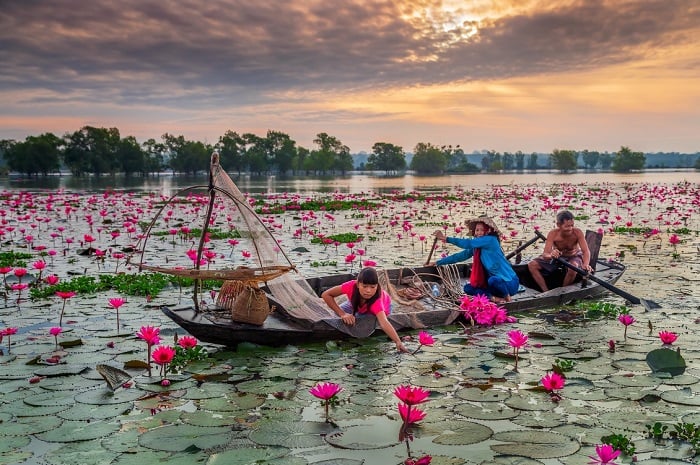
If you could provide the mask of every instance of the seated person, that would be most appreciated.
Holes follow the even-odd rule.
[[[468,221],[467,226],[473,238],[464,238],[446,237],[440,229],[434,233],[437,238],[457,246],[464,250],[439,260],[434,264],[441,265],[454,263],[473,258],[470,280],[464,287],[464,293],[471,295],[484,295],[499,303],[511,301],[511,296],[518,292],[519,280],[510,263],[505,257],[500,244],[501,234],[494,222],[488,216],[482,216]]]
[[[551,230],[548,234],[542,255],[528,263],[528,268],[534,280],[543,292],[549,290],[545,277],[555,273],[560,267],[555,258],[560,258],[577,267],[589,272],[593,271],[590,265],[590,251],[583,232],[574,226],[574,215],[569,211],[565,210],[558,213],[556,217],[556,228]],[[562,287],[572,284],[577,276],[577,272],[567,268]]]
[[[391,309],[391,297],[380,287],[377,270],[368,266],[360,271],[356,280],[347,281],[341,285],[335,286],[324,291],[321,296],[328,307],[347,325],[351,326],[355,324],[356,315],[370,314],[375,316],[381,328],[395,344],[398,351],[404,353],[408,352],[391,323],[387,317]],[[336,298],[344,294],[348,300],[341,305],[337,303]]]

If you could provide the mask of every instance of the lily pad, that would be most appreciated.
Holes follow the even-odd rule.
[[[441,422],[435,425],[441,427],[441,433],[437,437],[433,438],[433,442],[437,444],[456,446],[461,446],[479,443],[488,439],[493,435],[493,430],[485,425],[468,421],[464,421],[450,420],[452,421]]]
[[[679,390],[675,390],[665,391],[661,394],[661,398],[665,401],[684,405],[693,406],[700,406],[700,395],[693,392],[688,389],[683,389]]]
[[[465,417],[480,420],[502,420],[516,418],[520,413],[520,411],[512,409],[506,406],[487,402],[479,405],[475,405],[467,403],[463,403],[458,405],[454,408],[454,412]]]
[[[138,450],[132,453],[126,453],[122,454],[109,465],[138,465],[164,463],[171,465],[189,465],[205,463],[209,455],[203,452],[191,453],[170,453],[162,451],[156,451],[143,448],[138,448]]]
[[[118,454],[102,448],[99,440],[90,440],[92,441],[72,442],[64,445],[54,450],[48,451],[43,457],[43,461],[49,465],[65,465],[88,464],[102,464],[111,463],[116,458]]]
[[[366,450],[388,448],[399,444],[398,433],[400,427],[400,423],[391,421],[389,419],[381,417],[372,418],[371,424],[364,423],[334,431],[326,436],[326,441],[333,446],[344,449],[359,450]]]
[[[325,444],[324,437],[337,429],[332,424],[323,422],[293,421],[270,421],[261,423],[258,428],[251,432],[250,439],[258,444],[267,446],[278,445],[293,448],[300,448],[315,447]]]
[[[535,459],[546,459],[564,457],[576,453],[580,448],[580,444],[573,438],[557,433],[545,431],[536,431],[529,430],[525,431],[507,431],[495,433],[492,439],[504,442],[504,444],[494,444],[490,446],[492,450],[500,454],[507,454],[532,458]]]
[[[666,348],[660,348],[649,352],[646,357],[646,362],[654,373],[660,372],[664,372],[668,373],[672,376],[682,375],[685,371],[686,367],[686,362],[679,352]]]
[[[86,441],[103,437],[115,432],[119,430],[120,426],[117,422],[89,421],[66,420],[59,426],[49,431],[37,434],[37,438],[47,442],[69,442]]]
[[[139,444],[150,449],[163,451],[180,452],[188,450],[192,448],[203,449],[208,449],[225,445],[230,439],[231,427],[206,427],[183,424],[176,424],[153,429],[142,434],[139,438]]]

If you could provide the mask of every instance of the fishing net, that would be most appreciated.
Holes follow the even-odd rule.
[[[231,280],[244,282],[249,286],[258,286],[264,282],[270,292],[271,304],[292,319],[314,323],[323,322],[351,336],[360,337],[369,336],[377,326],[376,319],[371,314],[366,318],[358,318],[355,326],[347,326],[330,310],[295,267],[274,236],[269,225],[253,210],[254,201],[243,194],[220,165],[218,154],[214,153],[211,158],[209,186],[193,186],[174,195],[160,210],[146,232],[144,241],[138,248],[143,255],[151,229],[167,204],[176,196],[189,189],[207,188],[208,198],[202,196],[197,202],[207,203],[205,225],[222,224],[222,215],[229,227],[234,228],[250,250],[250,258],[256,266],[239,266],[215,270],[201,267],[203,253],[207,251],[207,234],[201,235],[197,249],[197,256],[193,258],[194,266],[159,266],[145,263],[142,256],[139,268],[148,270],[197,279],[220,279],[226,282]],[[416,328],[423,328],[435,323],[432,319],[439,316],[435,313],[429,321],[425,321],[426,315],[420,316],[420,312],[425,313],[426,307],[417,300],[409,301],[399,298],[392,291],[393,287],[384,275],[382,284],[394,297],[392,308],[392,322],[401,321],[401,325]],[[199,302],[195,290],[195,304],[199,310]],[[219,305],[227,299],[219,299]]]

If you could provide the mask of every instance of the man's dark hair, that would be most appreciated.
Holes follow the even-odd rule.
[[[571,212],[567,210],[562,210],[564,211],[559,212],[556,217],[556,224],[559,225],[563,224],[566,221],[570,220],[574,220],[574,216]]]

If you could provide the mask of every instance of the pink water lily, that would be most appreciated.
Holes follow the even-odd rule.
[[[183,336],[178,339],[177,344],[184,349],[190,349],[195,348],[198,342],[196,338],[192,336]]]
[[[394,395],[400,399],[400,400],[408,405],[416,405],[427,401],[430,394],[430,391],[425,390],[420,387],[416,387],[405,385],[401,385],[396,387],[394,391]]]
[[[592,461],[587,463],[590,465],[618,465],[614,461],[621,453],[621,451],[613,448],[613,446],[608,444],[601,445],[596,445],[596,452],[597,456],[588,456]]]
[[[677,334],[672,332],[666,331],[659,331],[659,336],[663,344],[672,344],[677,340],[678,336]]]
[[[136,334],[136,336],[143,340],[147,343],[147,353],[148,375],[150,378],[151,374],[151,354],[152,346],[156,345],[160,343],[159,328],[150,326],[142,326]]]
[[[402,402],[398,404],[398,410],[401,417],[405,425],[413,424],[418,422],[425,418],[426,414],[424,411],[416,407],[413,407]]]
[[[541,378],[541,382],[545,390],[551,393],[556,390],[559,390],[563,388],[565,383],[564,378],[559,374],[555,372],[550,372]]]
[[[636,321],[634,317],[631,315],[624,313],[623,313],[618,316],[618,321],[624,325],[624,338],[626,341],[627,328],[631,325]]]
[[[59,320],[59,326],[61,326],[66,303],[67,300],[75,296],[77,292],[71,291],[56,291],[55,294],[56,295],[62,299],[63,299],[63,304],[60,315]]]
[[[168,364],[172,361],[176,353],[175,348],[168,346],[159,346],[152,352],[152,360],[161,367],[161,377],[164,379],[167,374],[167,368]]]
[[[52,327],[51,329],[50,327],[49,333],[53,336],[54,336],[56,348],[58,348],[58,335],[62,332],[62,328],[60,327]]]
[[[325,421],[329,423],[329,405],[332,399],[336,397],[338,393],[344,389],[340,385],[330,382],[325,382],[323,383],[319,383],[308,391],[312,394],[312,395],[322,400],[323,400],[325,412]]]
[[[117,334],[119,334],[120,323],[119,320],[119,308],[125,304],[126,300],[122,298],[110,298],[108,301],[110,307],[114,308],[116,312],[117,330]]]
[[[17,333],[19,328],[15,327],[8,327],[3,330],[0,331],[0,341],[2,341],[3,336],[7,336],[8,346],[8,354],[10,353],[11,349],[11,336]]]
[[[426,332],[422,331],[419,334],[419,346],[412,352],[412,356],[413,355],[418,352],[418,351],[423,345],[428,346],[432,346],[435,342],[433,336]]]
[[[523,347],[527,344],[528,340],[528,336],[522,332],[518,330],[512,330],[507,333],[508,337],[508,343],[513,349],[513,353],[515,357],[515,365],[514,369],[517,371],[519,356],[519,349]]]

